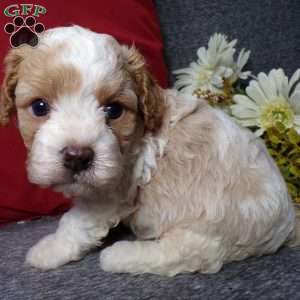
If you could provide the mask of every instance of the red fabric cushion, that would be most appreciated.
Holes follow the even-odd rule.
[[[130,45],[134,43],[145,56],[150,70],[163,87],[167,84],[167,74],[162,54],[162,44],[159,27],[152,0],[116,0],[112,1],[102,0],[93,0],[87,1],[81,0],[74,2],[53,0],[49,1],[39,0],[25,2],[44,6],[47,10],[46,15],[40,15],[36,21],[43,23],[46,28],[76,24],[89,28],[97,32],[103,32],[111,34],[121,42]],[[49,190],[39,188],[27,182],[25,166],[26,152],[21,138],[17,130],[16,120],[14,117],[7,128],[0,128],[0,139],[1,143],[0,154],[0,224],[45,215],[55,214],[63,211],[70,207],[70,201]],[[2,61],[9,47],[9,35],[3,29],[6,23],[12,22],[13,18],[2,14],[0,18],[0,61]],[[1,13],[7,6],[18,2],[2,0],[0,4]],[[0,80],[3,80],[3,64],[1,67]]]

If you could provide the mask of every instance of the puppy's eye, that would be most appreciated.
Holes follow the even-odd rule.
[[[116,102],[114,102],[104,107],[104,111],[106,112],[108,118],[111,119],[115,119],[119,118],[122,114],[124,109],[123,110],[123,106],[120,103]]]
[[[33,114],[38,117],[46,116],[49,112],[50,111],[50,107],[48,103],[45,99],[37,99],[32,102],[31,107]]]

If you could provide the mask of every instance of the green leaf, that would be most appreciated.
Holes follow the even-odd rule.
[[[288,159],[284,157],[280,157],[282,158],[276,159],[276,163],[279,165],[284,165],[288,163]]]
[[[270,135],[270,137],[269,137],[271,142],[276,145],[280,144],[281,142],[280,138],[279,138],[275,135]]]
[[[294,175],[298,177],[300,177],[300,169],[296,167],[293,165],[292,164],[289,168],[289,172]]]
[[[288,190],[290,194],[294,199],[295,196],[296,198],[298,194],[298,190],[297,189],[293,184],[289,183],[286,185],[288,186]]]
[[[300,143],[300,137],[298,133],[297,133],[295,129],[292,128],[287,131],[287,135],[289,139],[290,142],[297,145],[298,144]]]
[[[268,149],[269,154],[273,157],[277,157],[279,155],[278,152],[273,149],[269,148]]]

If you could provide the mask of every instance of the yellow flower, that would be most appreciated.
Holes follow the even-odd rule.
[[[234,118],[242,125],[246,127],[257,127],[256,135],[259,136],[263,134],[268,128],[281,126],[286,129],[293,127],[300,134],[300,69],[296,71],[289,82],[287,77],[282,69],[272,69],[268,75],[264,73],[259,73],[257,80],[252,80],[246,90],[246,95],[234,95],[234,102],[236,103],[231,106],[231,111]]]
[[[260,121],[261,127],[265,130],[269,128],[273,127],[277,128],[278,124],[283,125],[284,128],[289,129],[287,128],[292,128],[294,124],[294,114],[293,110],[291,106],[286,100],[282,98],[279,98],[274,100],[268,104],[263,106],[262,107],[260,115]]]

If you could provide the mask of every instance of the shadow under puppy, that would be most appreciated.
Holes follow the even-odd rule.
[[[51,269],[80,258],[93,247],[99,245],[110,229],[122,221],[128,223],[137,237],[137,241],[120,241],[103,250],[100,255],[100,266],[106,271],[140,273],[148,272],[172,276],[181,272],[199,271],[205,273],[218,272],[225,262],[243,259],[250,256],[272,253],[285,243],[295,238],[295,213],[283,179],[261,140],[255,138],[251,132],[236,125],[224,113],[209,106],[202,100],[178,94],[174,91],[161,89],[150,76],[145,68],[143,59],[136,49],[120,45],[111,36],[95,33],[77,26],[49,30],[42,34],[37,48],[22,46],[9,52],[5,60],[6,72],[1,95],[1,123],[6,124],[11,111],[16,107],[20,131],[28,151],[27,168],[30,181],[41,186],[51,187],[74,199],[74,207],[62,217],[56,232],[45,237],[29,250],[26,260],[30,265],[43,269]]]

